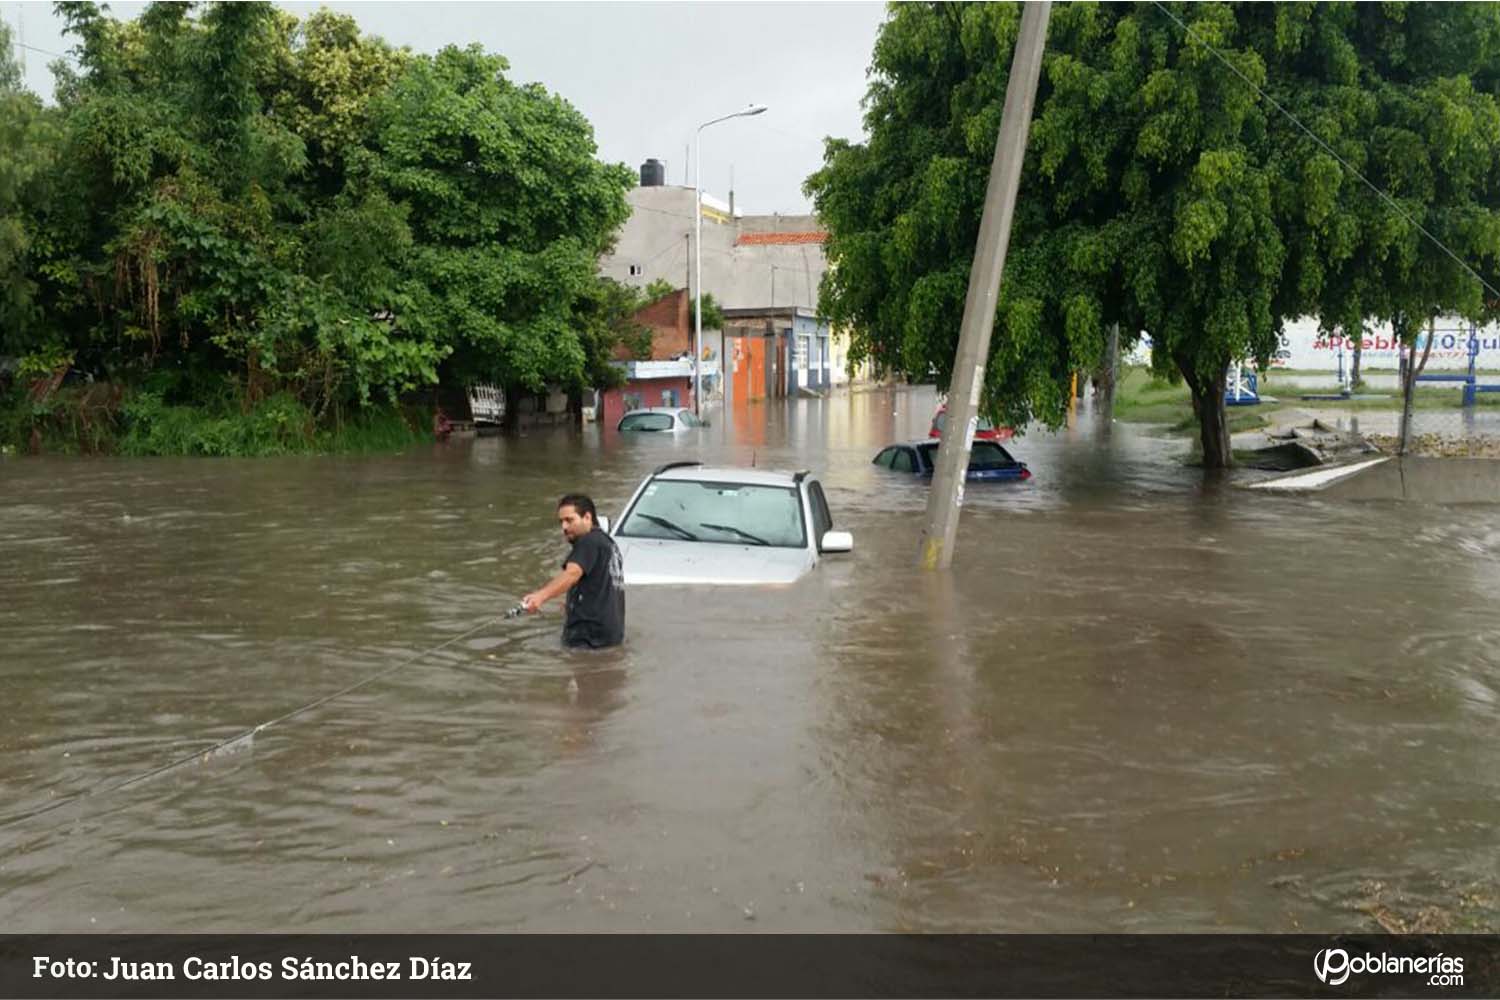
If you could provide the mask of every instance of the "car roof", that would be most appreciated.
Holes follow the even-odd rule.
[[[924,448],[935,447],[942,442],[940,438],[930,437],[903,442],[898,442],[882,447],[892,447],[901,446],[917,448]],[[1002,442],[989,439],[976,438],[974,444],[982,444],[1003,447]]]
[[[661,481],[691,481],[791,487],[796,484],[798,474],[790,471],[740,467],[723,467],[692,465],[682,465],[666,469],[654,475],[654,479]]]
[[[622,415],[622,419],[629,416],[642,414],[659,413],[670,414],[674,415],[684,411],[686,407],[649,407],[630,410]]]

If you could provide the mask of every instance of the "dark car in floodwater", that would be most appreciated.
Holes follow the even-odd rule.
[[[1014,458],[1004,447],[993,441],[974,440],[966,475],[966,481],[1026,481],[1033,475],[1024,463]],[[878,466],[897,472],[928,478],[934,476],[936,456],[940,441],[919,441],[908,444],[892,445],[879,452],[872,462]]]

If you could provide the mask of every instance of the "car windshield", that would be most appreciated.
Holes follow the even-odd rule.
[[[969,470],[982,470],[1011,467],[1016,463],[1013,458],[1002,446],[990,441],[976,441],[973,445],[968,466]],[[934,468],[939,444],[933,443],[920,445],[924,462],[928,468]]]
[[[619,431],[668,431],[672,429],[673,423],[673,418],[670,414],[662,413],[638,413],[626,415],[621,421],[618,427]]]
[[[945,410],[938,413],[935,417],[933,423],[933,428],[940,432],[945,429],[946,419],[947,414]],[[989,431],[994,429],[994,424],[988,418],[981,416],[978,421],[977,428],[978,431]]]
[[[619,536],[800,548],[806,545],[802,506],[796,489],[787,487],[678,480],[655,480],[648,485],[617,531]]]

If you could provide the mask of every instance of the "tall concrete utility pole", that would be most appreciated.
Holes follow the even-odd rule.
[[[920,553],[920,566],[930,570],[950,568],[963,498],[964,482],[978,416],[986,364],[1039,77],[1051,2],[1033,0],[1025,2],[1006,92],[1003,114],[988,182],[947,403],[947,414],[930,494]]]

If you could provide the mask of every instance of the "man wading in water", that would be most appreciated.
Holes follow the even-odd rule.
[[[622,557],[611,537],[597,528],[595,507],[590,497],[570,493],[559,500],[557,513],[563,534],[572,546],[560,572],[541,588],[524,596],[520,603],[529,612],[537,612],[548,600],[566,593],[566,618],[562,641],[569,647],[601,648],[620,644],[623,640],[625,607]]]

